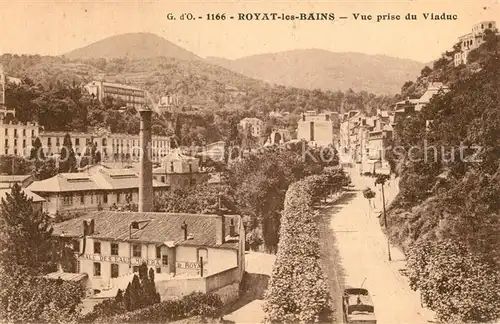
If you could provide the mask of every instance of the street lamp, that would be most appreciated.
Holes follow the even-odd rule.
[[[385,200],[384,185],[386,181],[387,181],[389,177],[387,175],[383,174],[380,174],[376,175],[375,185],[379,184],[381,185],[382,201],[383,205],[384,225],[385,228],[387,233],[387,242],[388,256],[388,260],[391,261],[390,245],[389,238],[389,233],[387,225],[386,210]]]

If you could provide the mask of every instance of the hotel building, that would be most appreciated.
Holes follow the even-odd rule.
[[[302,119],[298,121],[297,134],[297,140],[305,140],[313,145],[326,147],[334,144],[335,134],[335,120],[332,119],[332,113],[323,113],[319,114],[314,111],[308,111],[302,115]]]
[[[145,96],[145,91],[139,88],[121,84],[102,81],[93,81],[84,86],[84,87],[92,96],[101,102],[107,96],[123,100],[127,106],[133,107],[139,109],[146,103]]]

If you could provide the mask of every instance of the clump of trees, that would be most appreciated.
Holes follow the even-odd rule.
[[[29,322],[44,323],[67,322],[74,321],[78,315],[78,307],[84,295],[84,290],[80,283],[64,282],[60,280],[44,279],[44,275],[57,269],[58,264],[65,266],[72,262],[73,254],[68,252],[64,244],[52,236],[52,228],[47,214],[33,209],[32,200],[27,197],[20,187],[16,184],[1,202],[0,209],[0,268],[0,317],[11,323],[24,323]]]

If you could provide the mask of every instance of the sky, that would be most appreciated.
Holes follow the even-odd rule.
[[[33,1],[0,1],[0,19],[1,23],[0,53],[59,55],[113,35],[134,32],[152,32],[202,57],[215,56],[233,59],[250,55],[308,48],[315,48],[338,52],[359,52],[369,54],[382,54],[425,62],[439,58],[441,53],[451,48],[459,36],[470,32],[473,24],[483,20],[497,20],[500,25],[500,0],[491,1],[418,1],[276,1],[191,1],[177,2],[168,0],[162,1]],[[292,14],[316,12],[334,13],[336,19],[332,21],[241,21],[237,19],[239,13],[265,13],[263,12]],[[457,20],[425,20],[422,13],[428,13],[457,15]],[[234,20],[214,21],[205,20],[208,13],[226,13],[226,17],[235,16]],[[384,21],[376,22],[376,15],[401,15],[401,20]],[[181,13],[190,13],[204,18],[190,21],[180,19]],[[354,20],[355,13],[373,15],[373,21]],[[406,13],[417,14],[417,20],[404,20]],[[167,20],[169,12],[176,16],[176,20]],[[349,17],[341,20],[340,16]]]

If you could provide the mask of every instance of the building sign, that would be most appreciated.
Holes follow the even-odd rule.
[[[181,261],[177,261],[176,264],[176,268],[187,269],[201,269],[201,267],[200,263],[196,262],[189,262]]]
[[[117,263],[130,264],[139,266],[145,263],[149,266],[154,266],[161,267],[161,260],[153,259],[148,259],[133,257],[133,258],[118,256],[108,256],[96,254],[85,254],[80,257],[81,260],[90,260],[98,262],[104,262]]]

